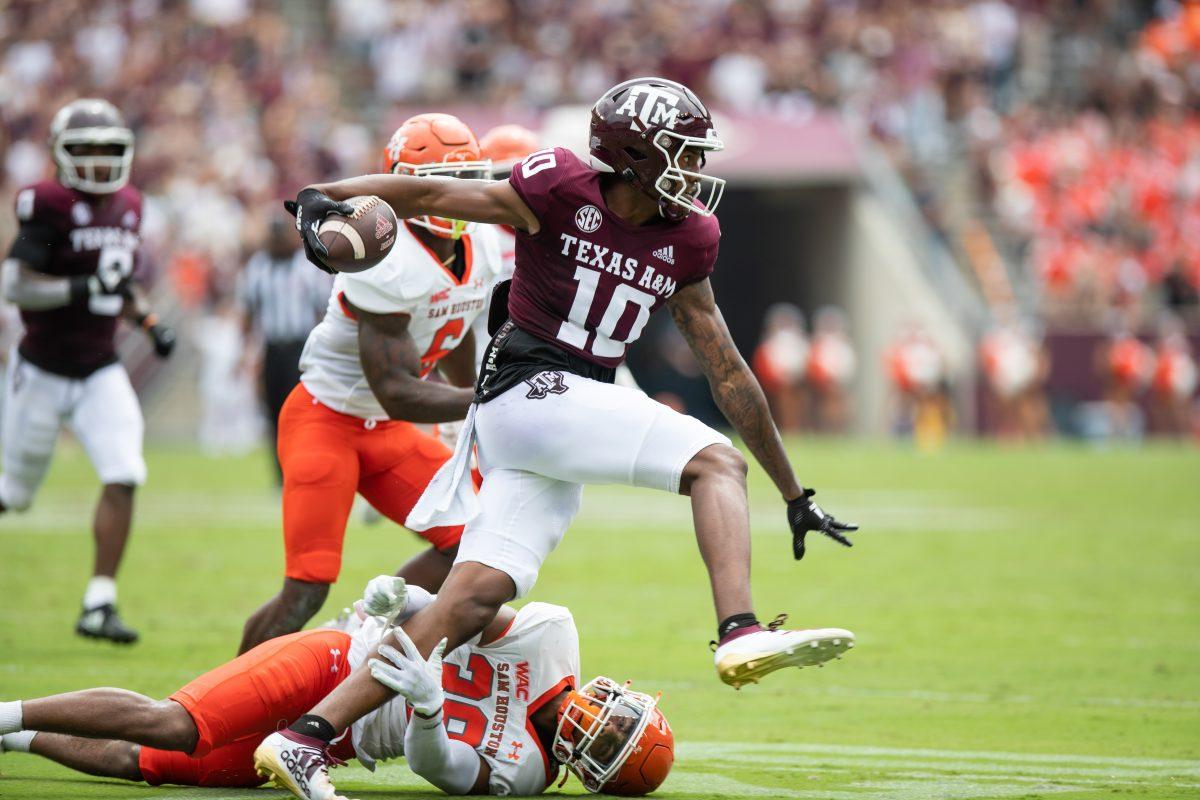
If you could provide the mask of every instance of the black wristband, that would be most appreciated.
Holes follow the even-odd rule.
[[[90,276],[84,275],[74,276],[69,278],[69,304],[76,305],[84,303],[91,295],[89,283]]]

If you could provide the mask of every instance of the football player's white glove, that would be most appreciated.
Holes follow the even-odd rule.
[[[385,644],[380,646],[379,652],[383,659],[373,657],[368,663],[373,679],[404,697],[415,712],[425,717],[431,717],[441,709],[444,699],[442,684],[442,660],[447,641],[444,637],[434,648],[428,660],[422,658],[414,643],[402,628],[397,627],[393,631],[403,653]]]
[[[368,616],[381,616],[391,619],[400,615],[404,610],[407,603],[407,589],[405,580],[401,577],[390,575],[380,575],[370,580],[366,586],[362,599],[363,609]]]

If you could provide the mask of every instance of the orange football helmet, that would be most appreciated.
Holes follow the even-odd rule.
[[[480,145],[483,156],[491,160],[493,167],[493,178],[506,179],[511,172],[513,166],[540,147],[539,138],[534,132],[520,125],[514,124],[504,124],[496,127],[487,132],[480,140]]]
[[[605,677],[597,677],[580,689],[569,694],[559,711],[559,721],[552,748],[554,756],[573,774],[579,778],[588,791],[624,796],[643,796],[657,789],[667,777],[674,760],[674,737],[666,718],[657,706],[658,698],[630,690],[628,684],[620,685]]]
[[[395,131],[384,150],[384,170],[389,173],[419,176],[444,176],[462,178],[487,179],[491,173],[491,163],[482,156],[479,144],[470,128],[455,116],[442,113],[426,113],[414,116],[407,120]],[[471,228],[471,224],[464,221],[438,217],[420,216],[407,221],[425,228],[440,236],[457,239]]]

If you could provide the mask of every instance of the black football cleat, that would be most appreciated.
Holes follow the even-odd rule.
[[[75,626],[76,633],[87,638],[108,640],[118,644],[132,644],[138,640],[139,634],[134,630],[128,627],[121,619],[114,604],[105,604],[95,608],[83,610]]]

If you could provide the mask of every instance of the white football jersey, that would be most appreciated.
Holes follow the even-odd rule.
[[[449,736],[473,746],[491,767],[489,793],[497,795],[531,795],[543,792],[553,780],[557,771],[529,722],[532,715],[564,689],[579,686],[580,666],[578,633],[571,612],[565,607],[533,601],[522,608],[507,631],[499,639],[487,645],[463,645],[445,656],[443,676],[445,699],[443,714]],[[360,761],[372,768],[376,761],[402,756],[405,731],[411,710],[402,698],[397,697],[353,724],[351,737]],[[357,668],[385,634],[382,618],[371,618],[353,635],[349,657],[350,666]]]
[[[495,229],[501,248],[501,269],[489,290],[489,300],[491,291],[496,283],[512,278],[515,268],[516,232],[507,226],[497,225]],[[491,338],[487,331],[488,317],[491,308],[485,308],[485,313],[480,314],[476,319],[473,325],[476,348],[476,368],[478,373],[481,366],[486,348]]]
[[[345,303],[375,314],[408,314],[411,318],[408,329],[421,355],[422,376],[428,373],[441,358],[453,350],[471,328],[475,318],[486,309],[488,294],[503,267],[501,242],[495,226],[479,224],[462,238],[466,263],[462,279],[457,279],[405,224],[401,224],[389,255],[375,267],[358,273],[339,273],[334,283],[324,319],[310,333],[300,360],[301,381],[315,399],[335,411],[367,419],[387,419],[387,415],[373,394],[361,369],[358,345],[358,324]]]

